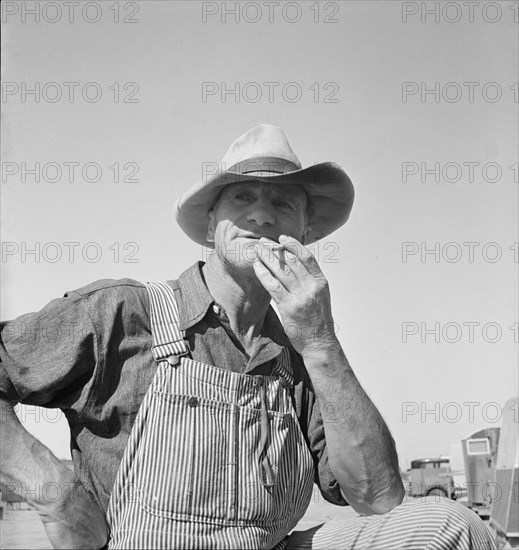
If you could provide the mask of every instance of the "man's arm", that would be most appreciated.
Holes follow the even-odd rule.
[[[0,427],[2,442],[0,453],[0,478],[36,508],[44,524],[48,536],[55,548],[101,548],[108,538],[104,514],[74,474],[55,457],[50,450],[25,430],[12,409],[16,403],[64,408],[78,405],[78,411],[86,400],[98,364],[97,335],[89,314],[88,300],[78,293],[73,292],[62,298],[55,299],[38,312],[24,314],[16,319],[0,324]]]
[[[0,398],[0,428],[3,443],[0,447],[0,475],[2,482],[8,484],[16,493],[21,495],[37,510],[44,525],[48,537],[54,548],[69,549],[98,549],[103,547],[108,539],[108,528],[104,514],[92,497],[79,482],[72,471],[58,460],[49,449],[23,428],[11,405],[7,400]]]
[[[365,515],[386,513],[402,502],[404,491],[399,471],[398,459],[393,439],[386,424],[375,406],[366,394],[351,368],[338,341],[334,346],[328,344],[315,351],[304,353],[303,359],[309,373],[317,398],[317,403],[327,408],[322,413],[329,465],[340,486],[344,497],[358,512]]]
[[[382,417],[357,380],[334,333],[328,284],[312,254],[292,237],[280,238],[280,243],[284,245],[285,251],[274,252],[281,262],[272,262],[272,251],[264,247],[258,252],[258,260],[254,264],[255,272],[264,287],[275,301],[285,326],[296,326],[300,329],[291,333],[289,337],[294,348],[302,357],[315,390],[318,404],[330,403],[334,408],[336,422],[324,422],[329,464],[345,498],[352,507],[361,514],[378,514],[388,512],[402,501],[404,494],[394,441]]]

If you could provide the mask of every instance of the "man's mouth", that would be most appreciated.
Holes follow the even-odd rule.
[[[254,242],[250,244],[253,245],[257,242],[261,244],[271,251],[280,251],[285,250],[284,245],[280,243],[274,238],[269,236],[252,234],[237,235],[240,238],[246,239]]]
[[[258,240],[263,239],[265,243],[272,244],[279,244],[277,240],[272,237],[261,235],[249,235],[245,234],[247,235],[239,235],[239,237],[244,238],[255,240]]]

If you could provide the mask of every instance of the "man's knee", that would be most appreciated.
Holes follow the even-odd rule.
[[[431,544],[430,548],[475,548],[483,550],[496,548],[494,540],[489,530],[479,516],[462,504],[443,497],[427,497],[427,498],[408,502],[401,505],[403,511],[413,519],[417,526],[422,532],[427,531],[434,532],[435,543]]]

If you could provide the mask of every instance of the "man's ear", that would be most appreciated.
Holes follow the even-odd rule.
[[[312,228],[310,226],[306,226],[302,234],[301,243],[301,244],[306,245],[307,242],[309,241]]]
[[[215,222],[214,210],[212,208],[208,213],[210,219],[207,232],[206,239],[207,242],[214,242]]]

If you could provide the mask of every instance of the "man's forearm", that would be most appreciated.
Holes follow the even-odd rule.
[[[44,516],[53,506],[57,499],[49,500],[46,495],[62,494],[67,490],[71,491],[75,478],[74,473],[57,459],[50,450],[33,436],[22,426],[11,405],[5,399],[0,399],[0,425],[2,440],[2,444],[0,448],[0,478],[11,490],[24,498]]]
[[[2,441],[0,448],[0,479],[14,492],[22,497],[38,511],[50,541],[54,548],[71,549],[97,549],[104,546],[108,538],[108,528],[104,513],[68,467],[61,463],[48,448],[27,432],[18,419],[10,403],[0,397],[0,429]]]
[[[362,514],[378,514],[387,512],[402,501],[404,494],[394,441],[384,420],[361,386],[351,368],[339,343],[334,342],[302,356],[311,379],[322,414],[330,466],[346,499],[355,510]]]

